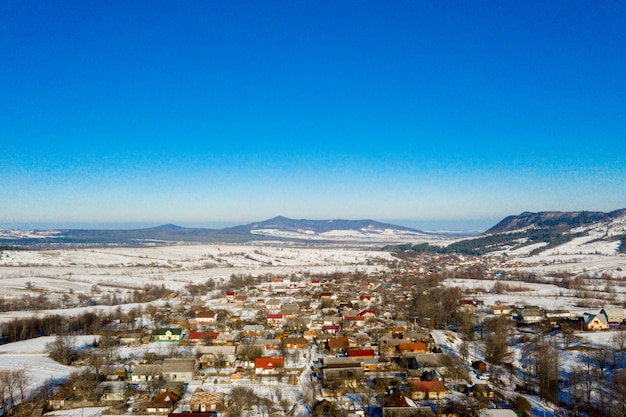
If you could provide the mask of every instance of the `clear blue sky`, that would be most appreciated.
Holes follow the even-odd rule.
[[[6,1],[0,2],[0,225],[180,224],[197,226],[255,221],[279,215],[297,218],[368,218],[418,226],[426,224],[484,225],[523,211],[566,210],[614,210],[626,206],[626,2],[620,1],[375,1]]]

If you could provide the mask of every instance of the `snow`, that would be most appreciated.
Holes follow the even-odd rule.
[[[46,346],[49,343],[54,341],[55,337],[52,336],[33,339],[2,345],[0,345],[0,371],[13,371],[21,369],[25,369],[29,382],[29,390],[33,390],[41,386],[50,381],[59,381],[64,379],[78,369],[73,367],[62,365],[49,358]],[[86,345],[90,345],[100,336],[74,336],[75,346],[79,348]]]
[[[54,411],[44,414],[48,417],[54,416],[63,417],[95,417],[104,416],[103,412],[109,408],[107,407],[94,407],[90,408],[83,408],[71,409]]]

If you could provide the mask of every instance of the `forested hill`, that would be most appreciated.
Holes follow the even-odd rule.
[[[480,236],[459,241],[443,246],[422,243],[413,245],[388,245],[384,249],[394,251],[431,252],[436,253],[454,253],[479,256],[490,253],[501,253],[512,252],[536,254],[552,249],[558,248],[564,253],[593,253],[599,251],[603,253],[619,252],[626,253],[626,208],[608,213],[596,212],[557,212],[523,213],[518,216],[509,216]]]
[[[483,234],[491,234],[515,231],[530,227],[541,229],[558,229],[563,230],[585,226],[608,221],[626,216],[626,209],[621,209],[606,213],[602,212],[584,211],[569,212],[551,211],[532,213],[534,212],[525,212],[519,215],[507,217],[490,229]]]

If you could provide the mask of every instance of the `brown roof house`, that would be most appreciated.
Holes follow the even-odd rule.
[[[177,402],[180,398],[180,396],[169,390],[168,390],[157,395],[145,405],[145,409],[146,413],[150,414],[154,414],[163,415],[167,414],[173,410]]]
[[[411,395],[412,400],[442,400],[446,398],[446,389],[442,382],[436,379],[431,381],[414,381],[410,383],[409,388]]]

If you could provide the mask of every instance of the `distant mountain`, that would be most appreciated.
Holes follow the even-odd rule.
[[[73,229],[53,230],[0,230],[0,245],[6,245],[38,248],[72,246],[136,246],[159,245],[182,243],[239,243],[262,240],[281,241],[354,242],[380,243],[389,242],[424,241],[438,239],[438,235],[425,233],[414,229],[370,220],[295,220],[280,216],[268,220],[222,229],[187,228],[171,224],[167,224],[149,228],[124,230]]]
[[[282,216],[278,216],[271,219],[230,228],[237,230],[245,230],[253,233],[265,230],[274,230],[286,232],[292,232],[308,234],[321,234],[333,231],[359,231],[363,232],[368,231],[374,232],[388,230],[393,230],[403,232],[418,233],[422,234],[422,232],[411,228],[384,223],[372,220],[346,220],[342,219],[326,220],[291,219]]]
[[[474,255],[482,255],[492,253],[503,253],[521,255],[548,254],[614,254],[618,252],[626,252],[626,208],[607,213],[583,211],[577,212],[541,212],[537,213],[525,212],[516,216],[509,216],[481,235],[473,238],[455,241],[444,246],[421,243],[410,246],[400,245],[385,247],[389,250],[406,250],[416,252],[454,253]]]
[[[164,224],[166,225],[161,225],[149,228],[141,229],[139,230],[148,231],[173,231],[192,230],[202,230],[204,229],[192,228],[188,228],[172,224]]]

